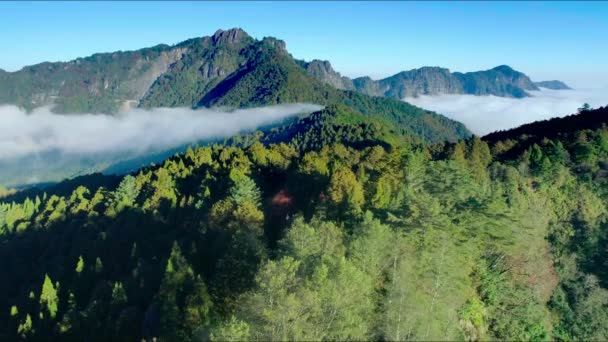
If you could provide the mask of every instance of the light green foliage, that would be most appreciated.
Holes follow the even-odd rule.
[[[214,330],[211,334],[211,340],[216,341],[226,341],[235,342],[249,340],[251,335],[250,328],[248,324],[244,322],[239,320],[233,315],[229,321]]]
[[[254,205],[259,206],[261,202],[261,194],[259,189],[256,184],[251,178],[244,176],[236,182],[234,186],[230,190],[230,196],[237,206],[242,204],[249,203]]]
[[[32,320],[29,314],[27,314],[25,320],[18,326],[17,333],[19,335],[23,338],[25,338],[34,332],[32,324]]]
[[[57,293],[57,288],[53,284],[49,276],[45,275],[40,296],[40,304],[45,306],[49,313],[51,318],[55,318],[58,309],[58,305],[59,301]]]
[[[256,291],[245,299],[245,305],[240,311],[239,316],[250,326],[251,338],[262,340],[311,340],[334,339],[365,339],[370,331],[370,322],[366,317],[373,312],[373,302],[371,298],[373,283],[368,276],[345,258],[345,248],[340,230],[333,224],[314,220],[307,224],[299,217],[294,223],[286,236],[281,242],[282,259],[268,262],[256,276]]]
[[[11,317],[17,316],[18,314],[18,310],[17,306],[14,305],[12,306],[11,307],[10,313]]]
[[[123,178],[115,192],[114,198],[116,202],[117,210],[119,212],[121,208],[133,206],[139,194],[140,190],[136,181],[135,177],[128,175]]]
[[[389,271],[390,284],[387,288],[388,292],[385,302],[384,335],[391,340],[429,340],[446,339],[455,340],[463,338],[460,332],[457,313],[469,296],[470,286],[466,256],[458,252],[453,240],[449,238],[443,228],[436,227],[413,239],[408,237],[399,240],[400,248],[399,254],[395,255],[392,266]]]
[[[468,300],[459,311],[459,322],[464,338],[468,341],[475,341],[487,339],[486,335],[487,331],[487,324],[485,321],[487,313],[483,303],[477,298],[473,298]]]
[[[358,182],[354,173],[348,168],[344,167],[340,167],[331,176],[328,193],[331,200],[337,205],[343,205],[345,204],[357,210],[358,210],[363,203],[364,199],[364,195],[362,185]]]
[[[78,273],[81,273],[83,270],[85,265],[82,256],[79,256],[79,259],[78,259],[75,271]]]
[[[175,192],[175,180],[166,168],[159,168],[154,174],[154,179],[150,185],[149,190],[151,194],[144,204],[142,208],[158,211],[162,205],[166,209],[175,207],[177,200],[177,195]]]

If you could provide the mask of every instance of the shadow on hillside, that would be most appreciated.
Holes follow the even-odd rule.
[[[69,339],[86,336],[93,340],[141,340],[142,336],[157,336],[158,316],[152,313],[158,308],[157,294],[167,267],[167,261],[174,241],[178,243],[185,258],[196,274],[200,274],[217,306],[222,306],[227,289],[239,293],[251,287],[259,259],[247,260],[252,272],[235,275],[224,260],[232,258],[248,258],[233,249],[234,234],[219,227],[201,227],[201,218],[190,209],[172,208],[166,201],[155,214],[132,208],[125,209],[114,217],[84,213],[68,214],[52,222],[42,222],[19,233],[14,232],[0,237],[0,279],[8,280],[0,283],[0,308],[9,308],[14,304],[20,309],[17,318],[9,317],[9,309],[0,311],[0,321],[9,323],[0,326],[0,335],[15,340],[18,326],[29,312],[37,336],[47,339]],[[58,290],[58,310],[55,319],[40,318],[40,312],[45,313],[39,300],[45,274],[49,276]],[[117,281],[121,283],[126,294],[126,301],[118,301],[115,288]],[[65,321],[70,326],[66,333],[59,333],[56,324]],[[81,256],[84,262],[81,272],[77,272],[77,263]],[[237,275],[239,286],[234,285]],[[35,299],[28,298],[31,291]],[[135,325],[146,330],[134,329]]]

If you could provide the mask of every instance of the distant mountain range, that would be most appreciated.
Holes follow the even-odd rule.
[[[573,88],[571,88],[563,82],[558,80],[550,80],[552,81],[547,81],[535,82],[535,86],[554,90],[569,90]]]
[[[368,95],[389,97],[399,99],[416,95],[459,94],[490,95],[514,97],[526,97],[529,90],[538,90],[538,86],[566,90],[566,85],[558,81],[534,83],[526,75],[507,66],[500,66],[490,70],[465,73],[451,72],[446,68],[428,67],[406,71],[377,81],[367,77],[352,79],[342,76],[326,61],[315,60],[307,62],[294,59],[287,51],[283,41],[268,37],[258,41],[239,28],[225,31],[219,30],[212,36],[190,39],[172,46],[162,45],[132,51],[97,54],[67,62],[43,63],[27,67],[15,72],[0,71],[0,104],[14,104],[27,109],[53,104],[55,111],[67,113],[84,112],[101,112],[110,113],[132,107],[166,107],[185,106],[190,107],[227,106],[242,107],[292,102],[308,102],[325,103],[332,98],[340,97],[335,89],[355,91]]]
[[[487,95],[520,98],[529,96],[528,91],[537,90],[541,87],[552,89],[571,89],[561,81],[554,81],[532,82],[528,76],[523,73],[517,71],[506,65],[501,65],[489,70],[463,73],[457,72],[452,72],[448,69],[439,67],[424,67],[401,72],[389,77],[378,80],[373,80],[369,77],[362,77],[351,79],[341,75],[333,69],[329,61],[314,60],[310,62],[300,62],[310,75],[339,89],[355,90],[372,96],[383,96],[401,99],[423,95],[456,94]]]

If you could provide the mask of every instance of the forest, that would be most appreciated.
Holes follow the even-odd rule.
[[[121,177],[92,174],[42,189],[19,192],[0,187],[0,280],[0,340],[63,340],[128,341],[157,338],[161,341],[324,340],[559,340],[608,340],[608,108],[584,109],[570,117],[537,123],[483,137],[474,136],[454,142],[437,142],[412,138],[383,121],[342,106],[331,106],[282,128],[235,137],[225,143],[193,147],[162,162]]]

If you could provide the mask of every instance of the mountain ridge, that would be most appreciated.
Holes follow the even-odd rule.
[[[268,68],[264,71],[276,70],[274,76],[283,77],[285,72],[295,72],[294,64],[313,79],[336,89],[355,91],[372,96],[392,97],[400,100],[410,96],[443,94],[445,93],[526,97],[528,90],[538,90],[537,86],[525,75],[507,66],[500,66],[489,70],[464,73],[451,72],[447,69],[438,67],[424,67],[401,72],[380,80],[363,77],[351,79],[335,71],[329,61],[315,60],[308,62],[296,59],[288,53],[284,41],[271,37],[256,40],[239,27],[227,30],[217,30],[213,35],[189,39],[173,45],[162,44],[137,50],[98,53],[66,62],[45,62],[25,67],[15,72],[0,71],[0,103],[17,105],[28,110],[45,105],[54,105],[55,111],[63,113],[95,112],[102,113],[111,113],[138,106],[143,108],[186,106],[196,107],[222,102],[212,98],[212,90],[221,93],[216,87],[232,75],[232,80],[238,71],[246,75],[261,58],[278,57],[290,60],[279,62],[290,64],[289,68]],[[290,101],[305,93],[299,90],[278,98],[271,96],[261,97],[275,101]],[[316,83],[316,93],[332,93]],[[246,99],[240,99],[227,105],[243,105]],[[286,84],[294,86],[293,78],[287,77]],[[279,53],[273,55],[267,50],[274,50]],[[268,104],[263,101],[253,101],[257,104]],[[305,85],[315,83],[306,79]],[[320,96],[308,96],[313,99]]]
[[[427,66],[399,72],[391,76],[376,80],[368,76],[359,77],[351,79],[334,70],[329,61],[315,59],[310,62],[300,61],[300,63],[310,75],[322,81],[339,89],[354,90],[373,96],[383,96],[401,99],[423,95],[457,94],[486,95],[520,98],[529,96],[528,91],[539,90],[539,85],[552,89],[571,89],[561,81],[552,81],[534,82],[525,74],[515,70],[507,65],[501,65],[487,70],[468,72],[451,72],[446,68],[435,66]]]

